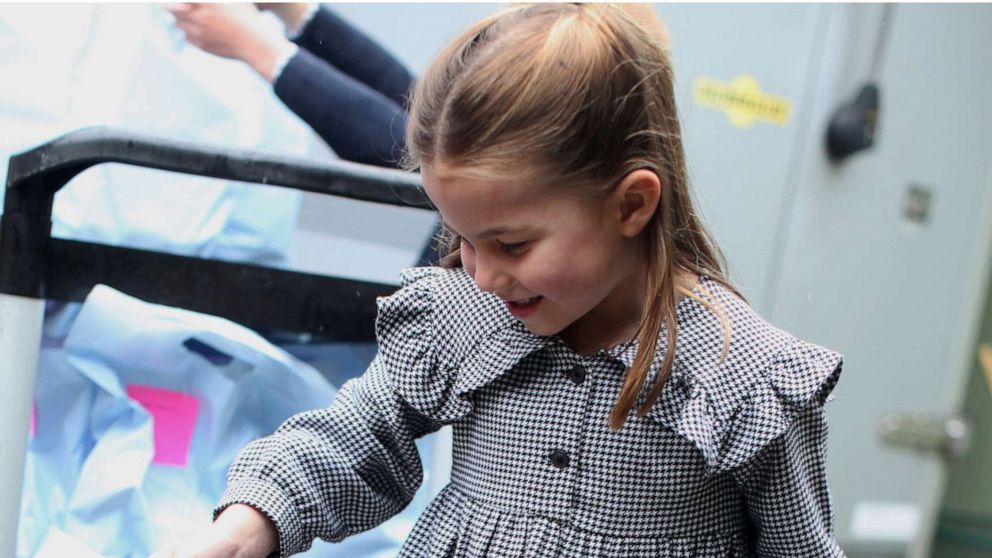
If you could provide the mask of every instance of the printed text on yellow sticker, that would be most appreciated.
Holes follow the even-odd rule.
[[[739,76],[729,83],[710,77],[702,76],[695,78],[693,86],[693,100],[697,105],[723,111],[732,125],[741,128],[749,127],[756,121],[762,121],[781,126],[787,125],[791,118],[791,103],[787,98],[762,92],[760,85],[754,77],[746,74]]]

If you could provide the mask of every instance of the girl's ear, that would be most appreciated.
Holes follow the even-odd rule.
[[[641,233],[653,217],[658,207],[661,193],[661,183],[657,173],[647,169],[638,169],[626,175],[617,187],[612,196],[616,203],[618,210],[619,223],[621,234],[627,237],[635,237]]]

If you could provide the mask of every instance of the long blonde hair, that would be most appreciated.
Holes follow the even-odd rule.
[[[677,335],[675,309],[678,291],[695,298],[722,317],[722,313],[709,302],[676,285],[676,272],[682,270],[714,278],[735,292],[726,276],[724,258],[695,213],[690,194],[673,89],[672,69],[662,46],[623,10],[606,4],[557,4],[518,5],[499,12],[470,27],[439,53],[415,88],[406,136],[408,169],[434,161],[508,178],[555,177],[554,183],[587,192],[607,193],[633,170],[648,169],[656,173],[662,185],[659,207],[645,230],[648,267],[646,302],[638,334],[639,348],[608,420],[612,429],[622,428],[634,406],[642,417],[657,400],[673,366]],[[644,394],[662,329],[667,332],[667,350],[653,385]],[[447,234],[448,253],[441,263],[448,268],[461,266],[458,238]],[[725,325],[724,356],[729,342],[729,326]]]

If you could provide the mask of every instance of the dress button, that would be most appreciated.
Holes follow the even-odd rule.
[[[551,453],[550,458],[553,465],[558,468],[563,469],[567,468],[570,463],[570,458],[567,452],[560,450],[555,450]]]
[[[586,369],[581,365],[577,364],[565,372],[565,376],[575,384],[578,385],[582,384],[586,376]]]

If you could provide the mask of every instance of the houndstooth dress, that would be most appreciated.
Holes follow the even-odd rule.
[[[633,416],[619,433],[609,430],[606,419],[637,348],[636,341],[588,356],[579,356],[557,338],[530,334],[496,297],[479,290],[465,271],[422,268],[404,271],[404,289],[379,301],[377,332],[381,349],[365,375],[344,385],[331,407],[291,417],[274,435],[255,441],[243,449],[228,472],[228,486],[217,512],[233,503],[246,503],[264,512],[277,525],[281,557],[304,551],[317,536],[334,542],[377,525],[405,507],[421,483],[422,471],[414,439],[452,424],[455,446],[450,484],[431,502],[400,551],[400,558],[541,557],[843,557],[833,535],[833,517],[825,474],[826,424],[822,406],[840,375],[841,356],[774,328],[714,280],[702,277],[695,294],[713,298],[725,310],[732,332],[729,354],[720,362],[724,331],[718,318],[692,297],[685,297],[677,306],[678,339],[675,365],[661,397],[645,417]],[[656,370],[665,351],[664,332],[655,362]]]

